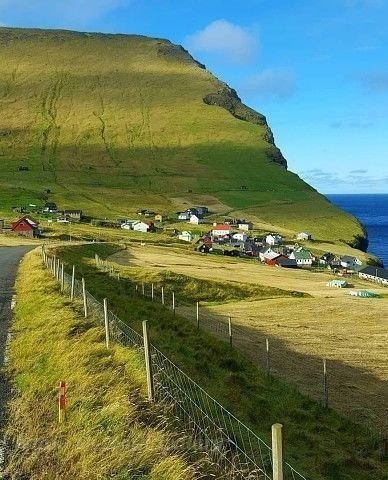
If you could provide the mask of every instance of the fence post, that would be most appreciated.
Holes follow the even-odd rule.
[[[172,295],[172,308],[175,315],[175,293],[173,290]]]
[[[59,391],[58,396],[58,419],[59,423],[63,423],[65,419],[66,413],[65,415],[66,401],[66,385],[65,381],[61,380],[58,387]]]
[[[270,372],[270,361],[269,344],[269,340],[270,339],[266,338],[266,367],[267,373],[269,376]]]
[[[73,265],[72,270],[71,288],[71,291],[70,296],[72,302],[74,298],[75,280],[75,265]]]
[[[142,285],[142,295],[145,296],[145,286],[143,282]]]
[[[323,359],[323,398],[324,402],[323,402],[325,407],[328,408],[329,402],[329,392],[328,385],[327,368],[326,359]]]
[[[161,302],[164,306],[165,303],[164,294],[164,288],[162,285],[161,290]]]
[[[85,280],[86,279],[82,278],[82,292],[83,296],[84,314],[85,318],[89,317],[88,316],[88,309],[87,302],[86,291]]]
[[[135,284],[135,289],[136,295],[138,292],[138,286],[139,285]]]
[[[61,291],[63,294],[64,290],[64,273],[65,275],[64,268],[64,262],[62,262],[61,265]]]
[[[273,480],[283,480],[283,470],[282,447],[282,424],[273,424],[272,427],[272,454],[273,476]]]
[[[152,283],[151,286],[151,298],[153,302],[154,299],[154,283]]]
[[[148,395],[148,399],[151,403],[154,399],[154,386],[153,379],[152,364],[152,360],[149,347],[149,341],[147,325],[147,320],[142,321],[143,331],[143,335],[144,347],[147,381]]]
[[[106,348],[109,349],[110,338],[109,325],[108,313],[107,300],[106,298],[103,299],[104,315],[105,332],[106,342]]]
[[[196,305],[196,317],[197,327],[199,330],[199,303],[197,300]]]
[[[53,268],[52,272],[55,279],[56,277],[56,268],[57,264],[56,257],[54,254],[53,261]]]
[[[95,253],[95,262],[97,267],[98,267],[99,261],[99,257],[97,253]]]
[[[230,316],[228,318],[228,331],[230,347],[232,348],[233,343],[232,336],[232,320]]]

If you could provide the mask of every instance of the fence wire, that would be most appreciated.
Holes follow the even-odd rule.
[[[167,412],[179,420],[191,434],[195,442],[200,445],[230,480],[273,480],[272,471],[272,450],[270,446],[226,409],[154,346],[150,344],[150,349],[155,395],[155,401],[166,406]],[[108,321],[111,340],[128,347],[144,350],[143,336],[134,330],[108,309]],[[73,288],[73,299],[83,300],[83,287],[81,282],[65,272],[62,273],[61,268],[53,259],[43,252],[43,262],[61,284],[62,291],[70,296]],[[85,289],[87,311],[104,324],[104,305]],[[283,480],[307,480],[307,478],[297,471],[289,463],[283,462]],[[106,262],[99,259],[101,271],[114,273],[114,269]],[[154,290],[147,292],[144,286],[139,286],[138,293],[151,296]],[[220,325],[220,333],[224,332],[224,325]],[[173,303],[166,298],[166,305]]]

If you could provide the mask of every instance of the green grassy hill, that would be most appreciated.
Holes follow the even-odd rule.
[[[286,169],[286,161],[274,144],[272,134],[263,116],[243,105],[235,92],[217,79],[180,47],[163,40],[131,35],[107,35],[59,31],[0,28],[0,213],[6,217],[12,216],[10,206],[42,202],[47,198],[64,208],[81,208],[89,215],[112,218],[130,214],[140,207],[172,212],[192,202],[207,205],[216,212],[244,214],[256,222],[290,230],[309,229],[318,239],[351,241],[355,236],[363,234],[360,225],[351,217],[341,212],[297,176]],[[29,171],[19,171],[19,166],[27,166]]]

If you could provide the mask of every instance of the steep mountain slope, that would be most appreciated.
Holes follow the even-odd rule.
[[[44,199],[46,190],[50,190],[49,198],[66,207],[82,208],[92,215],[112,217],[129,214],[141,206],[172,212],[189,202],[209,204],[215,211],[243,213],[258,222],[291,231],[309,228],[317,239],[350,241],[362,232],[360,225],[351,217],[341,212],[297,176],[286,169],[286,161],[274,144],[273,137],[264,117],[241,103],[236,93],[212,75],[183,49],[164,40],[131,35],[109,35],[55,31],[0,28],[0,211],[9,216],[12,204],[36,203]],[[18,171],[21,166],[28,167],[28,171]]]

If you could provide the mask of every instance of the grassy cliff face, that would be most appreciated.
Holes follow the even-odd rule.
[[[11,205],[43,202],[47,188],[51,191],[49,198],[63,207],[81,208],[91,215],[113,217],[129,214],[141,206],[172,212],[188,203],[203,203],[221,212],[244,212],[254,220],[294,230],[308,229],[320,239],[348,240],[362,231],[356,221],[337,210],[313,189],[285,168],[285,160],[273,143],[272,134],[263,117],[240,103],[236,94],[191,58],[187,52],[165,40],[137,36],[89,34],[70,32],[0,28],[0,211],[9,217]],[[17,171],[20,165],[27,165],[30,171]]]

